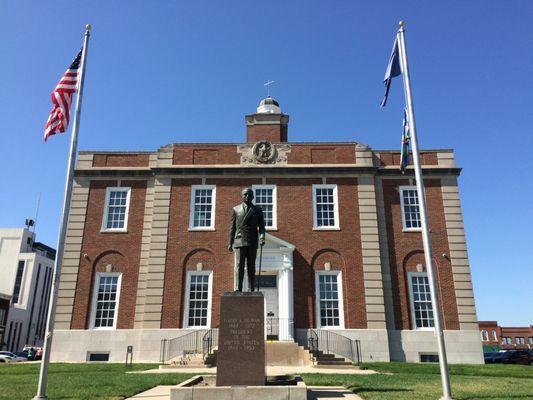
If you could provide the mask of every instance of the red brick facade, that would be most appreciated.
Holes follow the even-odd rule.
[[[398,330],[413,330],[406,273],[424,270],[421,233],[403,231],[399,187],[410,184],[411,175],[402,176],[394,166],[399,164],[399,152],[375,152],[356,143],[287,143],[286,123],[248,125],[247,144],[178,144],[167,146],[154,153],[114,153],[96,152],[92,154],[92,168],[77,169],[76,174],[90,182],[80,261],[70,329],[89,329],[95,277],[96,272],[121,272],[122,276],[117,329],[132,329],[136,323],[141,247],[146,230],[147,188],[159,177],[170,178],[170,200],[164,271],[164,283],[161,305],[160,328],[184,328],[186,271],[196,270],[200,264],[203,270],[213,271],[211,326],[218,326],[221,293],[234,289],[234,254],[227,251],[231,208],[240,203],[241,188],[259,184],[277,185],[277,228],[268,233],[295,246],[292,259],[294,328],[317,327],[315,272],[327,269],[342,271],[344,329],[366,329],[374,320],[366,313],[379,308],[379,303],[366,303],[384,285],[371,279],[390,269],[394,319],[391,324]],[[423,152],[421,158],[427,173],[425,183],[436,274],[445,330],[459,330],[460,326],[447,232],[441,179],[446,176],[456,177],[461,170],[448,165],[440,169],[438,151]],[[359,184],[362,176],[372,177],[377,192],[383,192],[385,229],[378,236],[376,232],[367,233],[378,245],[388,247],[389,266],[381,271],[365,272],[363,228],[367,226],[361,210]],[[127,232],[112,233],[101,231],[106,189],[113,186],[131,187]],[[216,185],[215,221],[213,231],[190,231],[191,185]],[[313,230],[313,184],[337,185],[339,229]],[[252,151],[253,141],[268,140],[284,154],[268,165],[254,164],[242,152]]]
[[[399,187],[409,185],[409,179],[395,180],[383,180],[383,187],[387,228],[389,255],[392,282],[396,329],[412,329],[412,318],[410,314],[407,276],[407,272],[416,272],[416,265],[425,265],[424,258],[422,240],[420,232],[404,232],[401,213]],[[425,185],[429,224],[431,234],[435,268],[441,300],[441,309],[443,317],[443,328],[454,330],[459,328],[453,277],[451,263],[442,254],[450,255],[445,221],[440,180],[436,179],[425,179]]]

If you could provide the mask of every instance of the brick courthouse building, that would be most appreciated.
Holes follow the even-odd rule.
[[[256,114],[246,116],[246,143],[180,143],[167,145],[154,152],[114,152],[84,151],[79,154],[59,292],[52,360],[85,361],[93,354],[104,354],[104,359],[123,362],[128,344],[133,346],[135,361],[158,361],[161,338],[174,338],[192,329],[218,327],[220,294],[236,289],[236,256],[226,250],[232,206],[239,204],[241,188],[253,186],[256,203],[264,208],[267,225],[267,236],[263,254],[263,283],[268,312],[280,321],[279,340],[290,340],[308,328],[329,329],[360,341],[365,360],[418,360],[437,351],[422,246],[417,195],[412,173],[402,175],[399,170],[399,152],[374,150],[356,142],[297,143],[288,141],[288,115],[281,113],[278,103],[269,97],[261,102]],[[422,153],[431,231],[447,347],[450,362],[483,362],[459,197],[457,179],[460,172],[451,150],[431,150]]]

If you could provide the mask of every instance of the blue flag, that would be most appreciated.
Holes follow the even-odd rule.
[[[402,174],[404,174],[409,163],[409,154],[410,134],[409,125],[406,110],[404,110],[403,127],[402,137],[401,156],[401,162],[400,167]]]
[[[390,88],[392,78],[401,75],[401,68],[399,59],[398,41],[396,37],[393,47],[384,79],[384,82],[386,86],[385,94],[383,99],[381,103],[381,108],[385,107],[387,100]]]

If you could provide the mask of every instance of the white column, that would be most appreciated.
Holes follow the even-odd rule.
[[[293,274],[292,253],[284,253],[282,264],[279,274],[278,282],[279,312],[280,323],[279,324],[280,335],[279,340],[293,340],[293,321],[294,317],[293,306]]]

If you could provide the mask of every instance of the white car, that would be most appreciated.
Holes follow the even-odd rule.
[[[15,354],[11,352],[4,351],[0,351],[0,362],[18,362],[27,361],[27,358],[18,356]]]

